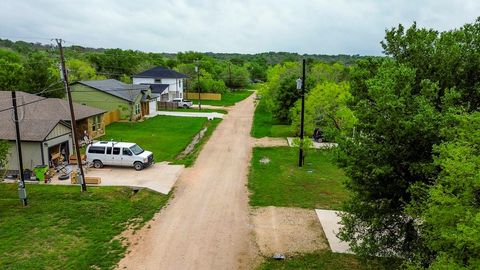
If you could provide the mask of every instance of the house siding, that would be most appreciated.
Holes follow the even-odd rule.
[[[87,86],[77,83],[76,83],[71,86],[72,90],[72,98],[74,102],[101,109],[108,111],[114,111],[119,109],[121,119],[130,119],[131,114],[132,110],[128,101],[122,99]]]
[[[42,154],[40,150],[40,146],[41,142],[27,142],[23,141],[25,142],[21,142],[22,151],[23,165],[24,169],[28,169],[32,170],[34,166],[43,164],[42,158]],[[7,156],[7,164],[8,170],[15,171],[19,171],[19,166],[17,146],[15,141],[10,141],[10,150]]]
[[[154,78],[136,78],[134,76],[132,80],[133,84],[154,84],[155,82]]]

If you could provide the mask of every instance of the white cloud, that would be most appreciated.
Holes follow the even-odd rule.
[[[465,1],[430,0],[420,1],[366,0],[362,1],[346,0],[331,1],[323,0],[265,0],[261,1],[247,0],[172,0],[168,1],[124,0],[105,0],[101,1],[89,0],[66,1],[50,0],[2,0],[2,8],[0,12],[0,38],[23,37],[43,37],[47,38],[60,37],[75,44],[94,47],[116,47],[158,52],[174,52],[188,50],[222,52],[233,52],[252,53],[268,51],[289,51],[301,53],[342,54],[381,54],[380,42],[383,38],[385,29],[396,26],[400,23],[409,25],[415,20],[419,26],[444,30],[455,28],[475,20],[480,10],[480,2],[475,0]]]

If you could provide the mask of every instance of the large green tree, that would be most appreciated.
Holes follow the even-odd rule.
[[[350,242],[354,251],[361,255],[380,256],[396,256],[413,261],[415,266],[439,268],[450,262],[452,267],[472,266],[478,263],[477,246],[466,240],[470,227],[475,226],[478,219],[478,205],[467,205],[462,197],[475,198],[467,183],[475,183],[469,175],[476,154],[461,156],[470,152],[462,148],[451,153],[459,156],[453,159],[446,152],[466,142],[457,142],[452,138],[469,131],[478,130],[478,121],[473,118],[466,117],[465,125],[453,125],[453,130],[458,129],[458,134],[453,136],[438,132],[450,126],[452,112],[476,113],[480,104],[480,20],[472,24],[468,24],[459,29],[440,33],[430,29],[418,29],[415,24],[406,30],[401,26],[388,30],[382,45],[389,59],[369,59],[359,62],[350,75],[353,100],[350,106],[357,117],[355,136],[343,138],[340,143],[339,161],[350,177],[347,187],[353,194],[345,206],[346,211],[342,219],[345,226],[340,233],[341,238]],[[461,188],[453,190],[448,187],[453,176],[465,177]],[[439,210],[454,200],[456,214]],[[461,174],[462,166],[469,166],[465,175]],[[467,137],[475,141],[476,137]],[[463,216],[466,220],[458,220]]]
[[[355,119],[352,110],[346,105],[351,99],[350,88],[348,83],[344,81],[339,83],[331,82],[327,81],[316,85],[308,94],[305,101],[305,131],[306,135],[312,135],[316,127],[321,128],[328,140],[333,141],[338,135],[342,134],[346,135],[351,134]],[[290,111],[292,122],[292,128],[296,134],[299,134],[301,117],[301,100],[298,100]]]

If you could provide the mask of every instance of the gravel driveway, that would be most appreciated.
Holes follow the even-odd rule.
[[[119,264],[117,269],[251,269],[256,259],[257,252],[249,216],[247,177],[253,142],[250,136],[254,108],[253,95],[232,107],[212,135],[199,155],[194,167],[184,170],[177,183],[174,197],[163,210],[131,239],[131,243],[126,256]]]

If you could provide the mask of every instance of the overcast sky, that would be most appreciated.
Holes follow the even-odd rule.
[[[0,38],[48,43],[48,38],[59,37],[65,39],[68,45],[74,44],[93,47],[132,49],[155,52],[174,52],[190,50],[199,51],[253,53],[272,51],[284,51],[302,53],[379,55],[382,51],[379,43],[384,37],[385,29],[396,26],[400,23],[410,25],[415,20],[419,26],[444,30],[461,27],[464,23],[472,23],[480,13],[480,0],[406,0],[402,1],[376,0],[214,0],[76,0],[0,0]]]

